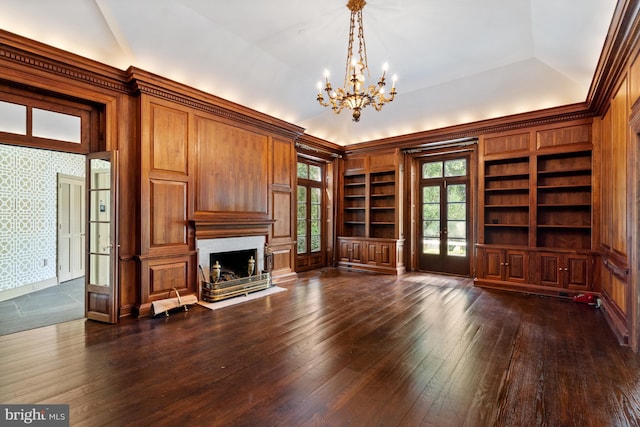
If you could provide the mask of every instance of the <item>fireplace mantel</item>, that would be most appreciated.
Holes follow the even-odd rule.
[[[195,230],[195,234],[196,238],[201,239],[225,237],[238,237],[245,236],[268,235],[269,229],[275,222],[275,220],[265,219],[242,219],[235,218],[224,220],[196,220],[191,222]]]

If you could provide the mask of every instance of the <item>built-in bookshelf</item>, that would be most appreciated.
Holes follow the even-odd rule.
[[[543,155],[537,156],[537,226],[536,241],[538,247],[558,247],[580,249],[589,249],[591,245],[592,173],[592,155],[590,150],[578,152]]]
[[[475,283],[479,285],[561,296],[565,296],[594,289],[594,261],[598,254],[593,249],[593,189],[594,175],[591,138],[591,121],[585,120],[562,126],[551,126],[484,137],[480,141],[479,182],[479,216],[480,222]]]
[[[343,235],[349,237],[363,237],[366,231],[366,204],[367,198],[366,189],[367,187],[365,174],[358,174],[356,175],[349,175],[344,177],[343,225]]]
[[[403,258],[404,243],[402,232],[400,195],[402,183],[399,161],[400,156],[399,149],[388,152],[372,155],[367,154],[347,156],[343,161],[342,194],[341,207],[342,215],[340,220],[341,228],[337,237],[338,265],[342,267],[361,269],[394,274],[405,272]]]
[[[529,237],[529,216],[530,202],[529,157],[518,157],[486,161],[484,165],[484,238],[486,244],[503,244],[517,246],[528,246]]]
[[[370,173],[369,198],[369,216],[370,220],[369,227],[369,237],[378,238],[395,238],[396,214],[396,183],[395,170],[389,171]]]

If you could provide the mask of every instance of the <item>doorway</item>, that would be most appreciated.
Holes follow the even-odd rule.
[[[418,270],[461,275],[470,275],[470,250],[469,246],[470,226],[469,216],[470,212],[469,193],[469,156],[455,157],[431,158],[420,162],[419,198],[420,214],[418,261]]]
[[[0,136],[5,144],[0,146],[0,166],[5,172],[0,183],[0,192],[3,196],[0,211],[4,219],[3,226],[9,230],[6,241],[0,240],[0,246],[8,249],[0,261],[2,295],[0,301],[16,308],[16,320],[22,330],[84,317],[87,300],[85,278],[90,275],[90,266],[87,262],[88,234],[86,211],[87,190],[85,186],[87,154],[101,146],[99,127],[103,125],[101,107],[64,98],[53,97],[12,87],[9,91],[0,91],[0,111],[4,119],[0,125]],[[57,315],[58,302],[69,305],[73,302],[74,317],[68,319]],[[39,318],[38,322],[27,325],[26,314]]]
[[[325,261],[324,253],[325,231],[323,215],[325,211],[324,189],[325,173],[324,164],[301,158],[297,164],[296,238],[297,242],[296,271],[302,271],[325,266]]]
[[[78,182],[84,187],[86,159],[84,155],[45,150],[0,143],[0,168],[4,171],[0,183],[2,227],[8,231],[0,237],[0,247],[12,249],[4,251],[0,259],[1,281],[4,289],[0,294],[0,310],[3,314],[0,334],[6,334],[54,324],[84,317],[84,266],[85,254],[82,234],[84,230],[84,190],[77,186]],[[58,251],[65,247],[69,256],[60,273],[60,255]],[[60,192],[59,186],[67,177],[70,184]],[[67,209],[61,210],[60,200],[66,200]],[[69,205],[76,205],[71,214]]]

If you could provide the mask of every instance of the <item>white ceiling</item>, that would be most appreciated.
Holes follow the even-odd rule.
[[[585,101],[617,1],[611,0],[368,0],[362,14],[371,77],[377,81],[383,62],[389,62],[389,74],[398,74],[397,98],[378,112],[371,108],[364,109],[360,123],[353,123],[348,109],[337,115],[316,103],[316,83],[322,79],[325,68],[331,70],[333,87],[343,84],[350,14],[343,0],[0,0],[0,28],[124,69],[132,65],[194,87],[298,125],[309,134],[342,145],[432,129],[528,111]]]

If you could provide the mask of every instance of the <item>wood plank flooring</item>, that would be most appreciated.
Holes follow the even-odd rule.
[[[161,319],[127,319],[114,326],[81,320],[0,337],[0,403],[70,404],[71,426],[125,425],[214,426],[629,426],[640,425],[640,356],[618,345],[598,309],[564,300],[473,288],[470,279],[415,273],[394,277],[327,269],[304,273],[296,283],[284,285],[289,291],[215,311],[199,307]]]

